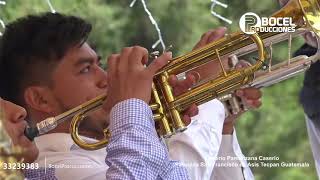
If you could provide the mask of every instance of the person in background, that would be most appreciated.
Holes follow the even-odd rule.
[[[310,69],[305,72],[305,75],[302,88],[300,92],[299,101],[303,108],[305,115],[305,119],[310,143],[313,155],[315,162],[316,169],[319,179],[320,177],[320,107],[320,64],[319,60],[311,65]],[[318,50],[318,44],[317,39],[314,33],[308,32],[302,35],[305,40],[305,44],[299,49],[294,53],[294,56],[304,55],[311,56],[315,54]],[[283,7],[290,0],[279,0],[280,7]]]
[[[314,159],[318,177],[320,177],[320,107],[320,68],[320,64],[319,60],[311,65],[310,69],[305,72],[305,75],[302,88],[300,92],[299,99],[304,111],[309,139]],[[295,56],[302,55],[306,55],[310,56],[315,54],[319,48],[313,46],[308,43],[308,39],[306,39],[306,43],[295,53]]]

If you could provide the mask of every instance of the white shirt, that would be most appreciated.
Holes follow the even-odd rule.
[[[199,114],[192,118],[192,123],[189,125],[187,130],[174,136],[168,140],[168,144],[170,157],[181,162],[187,169],[191,178],[197,180],[216,180],[225,179],[217,174],[215,178],[214,166],[218,156],[222,156],[219,151],[223,152],[227,149],[233,149],[234,155],[239,159],[244,171],[239,175],[244,176],[245,180],[252,180],[254,177],[242,153],[237,139],[235,130],[230,140],[229,141],[233,143],[227,143],[220,149],[223,137],[229,135],[222,135],[223,124],[225,117],[225,112],[223,104],[217,100],[213,100],[211,101],[199,106]],[[241,171],[241,167],[238,167],[238,171],[233,172],[232,177],[240,174],[236,172]]]
[[[232,142],[233,150],[236,156],[240,161],[241,165],[243,169],[243,173],[244,177],[245,180],[254,180],[254,176],[246,160],[246,159],[241,150],[240,145],[237,138],[236,134],[236,130],[234,129]]]
[[[316,169],[317,171],[318,177],[320,180],[320,130],[319,128],[320,126],[315,126],[314,122],[306,116],[306,121],[309,138],[313,155],[315,162]]]
[[[199,107],[199,114],[192,118],[192,123],[189,125],[187,130],[174,136],[168,140],[168,144],[170,156],[172,159],[181,161],[185,164],[191,179],[212,179],[214,164],[218,155],[219,150],[222,139],[222,130],[225,112],[222,103],[217,100],[213,100],[200,106]],[[106,171],[108,167],[105,162],[106,152],[104,148],[93,151],[87,151],[80,148],[74,143],[70,135],[66,133],[54,133],[37,137],[35,141],[40,153],[36,163],[39,163],[40,167],[53,167],[49,165],[54,165],[61,164],[56,167],[56,177],[61,180],[68,179],[85,179],[96,180],[105,179]],[[234,151],[237,156],[243,156],[238,143],[235,132],[233,133],[233,147]],[[244,169],[245,179],[254,179],[250,169],[248,167]],[[82,137],[86,140],[93,141],[92,139]],[[245,165],[246,161],[240,162]]]
[[[236,180],[244,180],[243,172],[242,171],[241,167],[242,167],[241,163],[238,159],[234,151],[233,144],[233,135],[229,134],[231,135],[224,135],[222,136],[222,140],[219,151],[218,156],[219,157],[216,161],[214,170],[211,179]]]
[[[53,167],[50,165],[60,165],[55,168],[55,173],[56,177],[60,180],[83,179],[100,180],[106,178],[106,171],[108,167],[105,162],[106,152],[105,148],[93,151],[84,150],[78,147],[73,141],[70,134],[66,133],[51,133],[35,138],[35,142],[39,150],[39,156],[35,163],[39,163],[39,167]],[[81,137],[88,141],[90,139],[88,138]]]

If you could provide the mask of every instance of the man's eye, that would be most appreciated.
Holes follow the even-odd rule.
[[[89,72],[90,68],[90,66],[87,66],[87,67],[81,70],[80,73],[85,73]]]

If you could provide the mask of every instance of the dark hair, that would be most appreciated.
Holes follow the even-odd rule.
[[[301,90],[299,100],[301,104],[303,107],[305,113],[309,118],[315,122],[320,125],[320,63],[318,60],[316,63],[312,64],[310,68],[306,71],[304,79],[303,86]],[[305,44],[294,54],[297,55],[306,55],[310,56],[316,53],[317,49]]]
[[[31,85],[37,85],[51,82],[50,75],[55,66],[64,56],[69,49],[85,42],[92,28],[91,24],[88,23],[82,19],[74,16],[69,16],[57,13],[46,13],[39,15],[31,15],[18,19],[7,26],[0,42],[0,54],[1,86],[0,91],[2,91],[0,95],[6,99],[19,104],[24,103],[21,94],[25,88]]]

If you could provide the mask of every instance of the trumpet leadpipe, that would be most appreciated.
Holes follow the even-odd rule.
[[[74,108],[63,113],[58,115],[58,116],[46,118],[46,119],[36,124],[36,126],[32,127],[28,127],[26,128],[24,133],[28,139],[32,141],[36,137],[47,133],[54,129],[60,124],[66,121],[71,119],[76,115],[82,112],[88,112],[93,111],[101,107],[103,103],[107,96],[103,94]],[[156,110],[159,108],[159,104],[155,104],[150,105],[151,110]],[[154,116],[155,120],[162,119],[160,118],[164,115],[160,114],[155,114]]]

